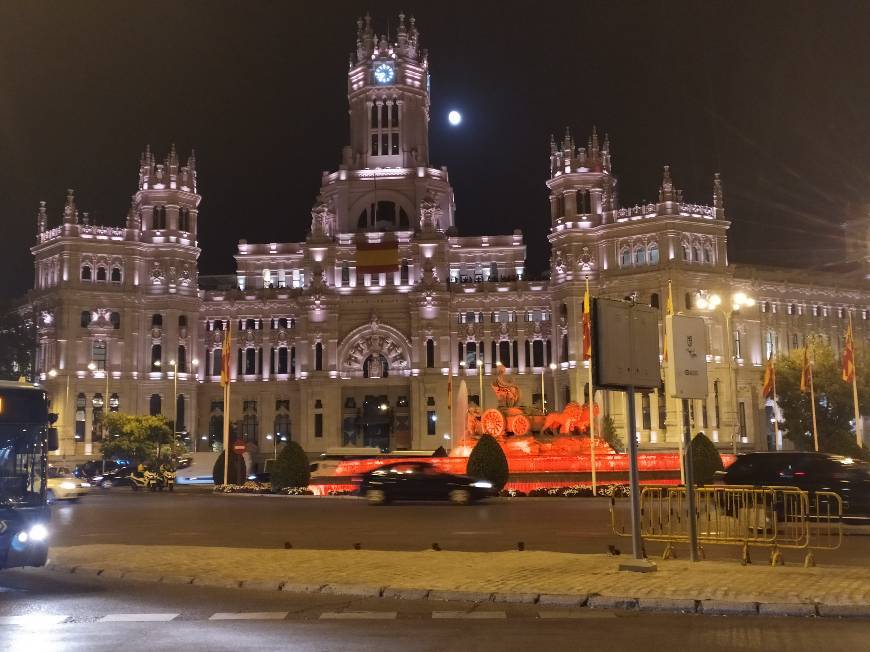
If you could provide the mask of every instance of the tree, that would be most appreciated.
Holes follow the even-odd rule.
[[[100,447],[104,458],[116,458],[127,459],[134,463],[156,460],[159,456],[159,449],[171,442],[173,437],[172,429],[164,416],[132,415],[117,412],[110,412],[105,418],[107,435]]]
[[[699,485],[704,485],[711,484],[716,471],[720,471],[724,469],[721,457],[712,441],[702,433],[698,433],[692,440],[690,445],[691,451],[693,476],[694,484]]]
[[[291,440],[287,442],[272,465],[270,475],[273,492],[277,492],[289,487],[307,487],[310,480],[310,467],[308,459],[302,447],[296,442]]]
[[[246,466],[243,457],[232,451],[230,451],[229,463],[227,477],[228,483],[239,485],[244,483],[246,479]],[[215,485],[220,485],[224,484],[224,452],[222,452],[217,459],[213,468],[213,481]]]
[[[19,311],[7,305],[0,308],[0,379],[16,380],[21,376],[33,379],[33,360],[36,347],[36,337],[33,321],[29,318],[25,319]]]
[[[828,344],[816,343],[811,349],[811,355],[814,359],[813,376],[816,404],[816,415],[820,451],[857,457],[866,457],[868,453],[866,448],[862,451],[858,448],[853,426],[854,410],[851,384],[843,381],[841,377],[841,361]],[[814,450],[810,393],[800,392],[800,380],[803,355],[803,348],[776,359],[776,383],[777,401],[781,409],[785,436],[800,450]],[[856,350],[857,365],[856,370],[859,396],[870,397],[870,365],[863,351]]]
[[[624,449],[624,445],[616,429],[612,416],[606,414],[601,421],[601,431],[595,435],[604,440],[610,447],[616,451],[620,451]]]
[[[495,439],[490,434],[483,434],[470,454],[467,464],[467,475],[487,480],[492,483],[494,490],[499,491],[503,488],[508,479],[509,473],[508,461],[501,447]]]

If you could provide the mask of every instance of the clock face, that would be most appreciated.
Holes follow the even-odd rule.
[[[382,63],[374,69],[374,79],[380,84],[387,84],[393,81],[395,74],[392,66],[385,63]]]

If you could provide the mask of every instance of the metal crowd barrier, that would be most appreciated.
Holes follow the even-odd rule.
[[[769,547],[771,565],[782,565],[781,549],[806,549],[805,566],[815,565],[814,550],[839,548],[842,543],[842,499],[834,492],[818,491],[811,494],[795,487],[779,486],[760,487],[727,485],[695,487],[695,502],[699,550],[703,556],[703,545],[740,545],[743,564],[751,564],[750,547]],[[640,495],[640,524],[642,540],[667,542],[663,558],[674,557],[674,543],[689,543],[689,516],[686,486],[645,486]],[[615,535],[630,536],[623,525],[617,523],[616,502],[611,498],[611,525]]]

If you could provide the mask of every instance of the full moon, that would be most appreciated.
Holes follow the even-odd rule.
[[[460,124],[462,120],[461,114],[455,110],[451,110],[448,115],[448,120],[451,125],[455,126]]]

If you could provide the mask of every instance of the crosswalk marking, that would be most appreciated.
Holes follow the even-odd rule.
[[[432,619],[504,619],[507,617],[505,611],[475,611],[471,612],[457,611],[436,611],[432,613]]]
[[[286,611],[282,612],[240,612],[216,613],[209,617],[209,620],[280,620],[285,619],[289,612]]]
[[[64,615],[38,613],[32,614],[0,617],[0,625],[40,626],[57,624],[66,620],[70,616]]]
[[[99,619],[97,622],[169,622],[180,615],[177,613],[123,613],[121,614],[109,614]]]
[[[615,613],[597,610],[569,611],[551,610],[553,611],[540,611],[538,615],[542,619],[573,619],[616,618]]]
[[[358,612],[324,612],[320,614],[319,619],[327,620],[362,619],[371,619],[384,620],[397,618],[397,612],[375,611],[360,611]]]

